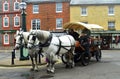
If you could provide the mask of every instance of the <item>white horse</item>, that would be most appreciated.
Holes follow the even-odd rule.
[[[54,73],[55,70],[54,65],[57,60],[57,57],[63,54],[67,55],[66,56],[67,61],[66,66],[66,67],[70,67],[70,68],[74,67],[74,55],[75,45],[75,41],[73,37],[69,35],[59,36],[61,37],[52,36],[52,35],[49,31],[39,30],[32,30],[30,33],[29,39],[27,47],[30,49],[33,47],[34,47],[35,40],[37,39],[41,42],[41,46],[43,50],[44,53],[45,51],[48,65],[47,72]]]
[[[21,45],[22,46],[23,44],[24,47],[28,47],[26,46],[28,42],[29,32],[17,31],[16,34],[15,38],[16,40],[15,49],[19,49]],[[35,71],[33,70],[38,71],[38,67],[37,58],[38,54],[40,51],[41,50],[37,47],[33,47],[35,48],[29,49],[29,55],[31,59],[32,62],[32,66],[31,71]],[[39,42],[36,38],[36,43],[38,46]],[[34,59],[34,57],[35,57],[35,58]]]

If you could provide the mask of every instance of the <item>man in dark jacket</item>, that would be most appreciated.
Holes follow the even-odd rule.
[[[72,29],[69,29],[69,34],[74,37],[75,40],[78,40],[79,34]]]
[[[81,47],[82,45],[85,50],[85,53],[88,55],[90,55],[90,41],[89,43],[90,38],[87,34],[83,33],[82,34],[79,39],[79,41],[81,45]]]

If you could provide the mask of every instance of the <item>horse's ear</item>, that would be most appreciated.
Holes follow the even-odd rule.
[[[17,30],[16,33],[17,36],[19,34],[19,30]]]

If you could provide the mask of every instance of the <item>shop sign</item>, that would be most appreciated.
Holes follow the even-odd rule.
[[[0,34],[9,33],[7,34],[11,33],[15,33],[17,31],[15,30],[0,30]]]

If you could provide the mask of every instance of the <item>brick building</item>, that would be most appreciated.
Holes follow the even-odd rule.
[[[21,9],[20,11],[19,5],[21,1],[25,1],[27,3],[26,14],[26,27],[28,32],[31,29],[39,29],[53,31],[63,31],[62,26],[65,23],[70,21],[70,0],[0,0],[0,31],[0,49],[9,49],[9,48],[14,46],[14,36],[16,32],[16,30],[19,30],[21,25]]]
[[[27,6],[26,13],[27,11],[26,19],[26,23],[27,31],[29,31],[31,29],[39,29],[53,31],[61,31],[63,30],[62,27],[63,24],[70,21],[70,0],[25,0],[27,4]]]
[[[10,45],[11,46],[14,46],[14,35],[17,29],[18,30],[20,27],[20,14],[21,16],[20,12],[21,14],[19,7],[19,2],[20,4],[21,0],[0,0],[0,49],[5,49],[3,48],[8,49]]]

